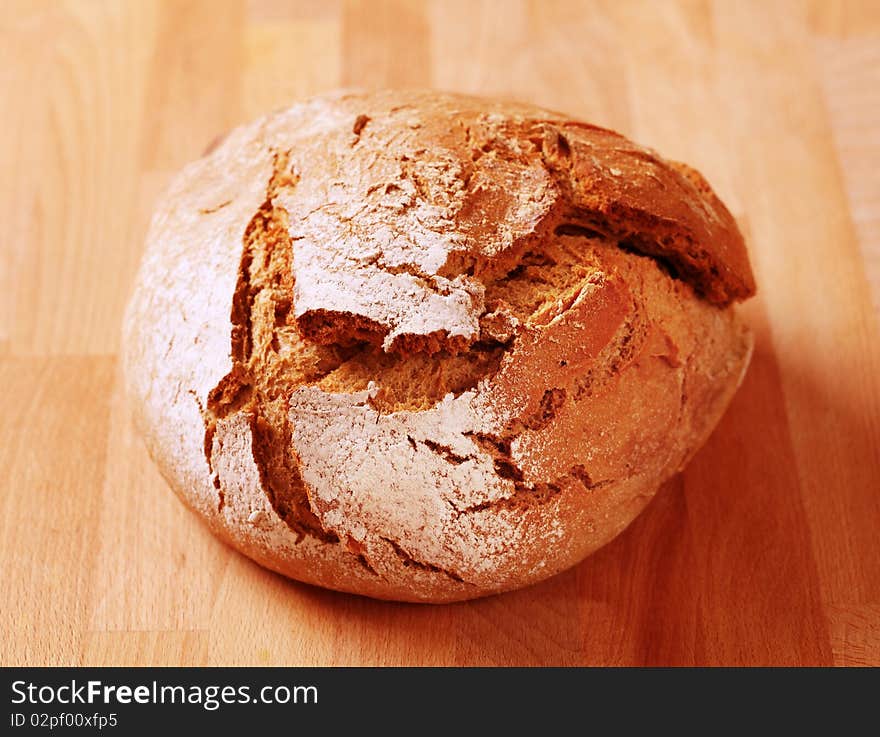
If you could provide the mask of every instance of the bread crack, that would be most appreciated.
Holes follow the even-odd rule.
[[[542,429],[551,423],[566,400],[567,394],[565,388],[554,387],[545,391],[540,402],[539,409],[535,414],[523,422],[524,426],[532,430],[538,430]]]
[[[679,186],[684,197],[686,189],[693,188],[701,193],[702,212],[690,215],[709,223],[732,218],[699,173],[684,164],[669,161],[666,168],[652,152],[630,145],[621,145],[611,150],[621,159],[621,168],[605,166],[595,158],[589,159],[590,148],[595,144],[581,144],[581,152],[573,150],[573,141],[566,137],[566,145],[560,145],[560,128],[586,127],[590,132],[604,132],[594,126],[578,126],[573,124],[548,121],[542,124],[544,134],[538,150],[546,169],[560,189],[565,207],[564,219],[572,224],[602,233],[616,240],[622,247],[653,259],[668,273],[688,283],[699,297],[722,307],[751,295],[755,291],[750,278],[742,279],[721,271],[717,257],[695,235],[684,219],[674,220],[628,204],[625,194],[615,195],[618,179],[635,171],[640,179],[654,179],[660,187]],[[704,199],[711,196],[713,201],[711,209]],[[609,131],[604,131],[608,136],[621,137]],[[609,192],[601,192],[600,181]],[[632,164],[623,164],[628,158]]]
[[[365,390],[372,382],[375,390],[369,404],[383,413],[402,411],[423,411],[434,406],[448,394],[456,396],[493,379],[505,355],[516,350],[516,336],[537,321],[545,319],[548,311],[563,312],[576,299],[586,282],[599,276],[607,267],[605,254],[616,249],[616,244],[600,236],[587,238],[587,232],[564,230],[557,236],[550,227],[547,238],[535,243],[512,264],[508,272],[483,281],[486,308],[480,319],[481,339],[469,344],[464,338],[459,345],[443,334],[398,336],[395,353],[385,353],[380,346],[385,333],[371,337],[361,334],[362,342],[354,345],[351,357],[316,383],[323,390],[333,393],[353,393]],[[561,388],[551,388],[543,401],[557,404],[564,399]],[[552,409],[542,407],[543,420],[539,417],[528,420],[529,424],[550,422]]]
[[[474,514],[490,510],[522,510],[532,506],[545,504],[564,491],[569,481],[576,481],[585,491],[589,492],[613,483],[612,479],[599,482],[593,482],[585,468],[582,464],[577,464],[563,474],[549,482],[542,482],[534,484],[529,484],[519,480],[514,480],[514,492],[509,496],[476,504],[462,508],[453,506],[456,518],[461,516]]]
[[[488,154],[510,162],[528,163],[538,159],[560,193],[545,220],[558,226],[556,235],[574,235],[577,229],[589,237],[603,236],[624,248],[655,260],[664,271],[690,285],[700,297],[721,307],[751,295],[754,290],[750,274],[739,276],[726,269],[703,237],[719,223],[733,220],[699,172],[679,162],[662,162],[654,153],[629,143],[621,135],[589,124],[548,118],[491,122],[482,119],[474,123],[459,122],[471,160],[462,177],[465,188],[470,188],[480,161]],[[650,179],[663,189],[679,188],[684,199],[692,191],[700,212],[681,213],[681,217],[667,217],[629,203],[626,184],[631,178],[644,183],[639,186],[650,187]],[[451,253],[441,273],[490,274],[516,260],[524,245],[519,242],[507,252],[488,257],[468,251]],[[595,143],[596,136],[606,137],[615,143],[604,147],[621,163],[614,165],[599,155],[604,150]],[[536,224],[534,241],[545,240],[546,222]]]
[[[449,447],[426,438],[419,442],[426,447],[449,463],[456,465],[460,465],[473,458],[470,456],[464,456],[457,454]]]
[[[234,413],[244,413],[249,421],[253,438],[253,460],[270,503],[278,514],[297,535],[297,543],[309,534],[326,542],[336,542],[339,537],[323,528],[313,510],[296,462],[287,453],[291,431],[287,417],[287,391],[291,388],[288,377],[297,369],[303,383],[316,380],[330,372],[344,360],[345,355],[336,349],[307,345],[297,340],[295,327],[289,324],[292,283],[292,243],[288,233],[286,212],[272,202],[281,187],[296,187],[297,177],[290,167],[289,153],[277,152],[274,158],[273,172],[267,185],[266,199],[245,230],[238,280],[233,298],[231,344],[232,370],[211,390],[203,415],[205,422],[205,454],[223,507],[223,492],[211,462],[217,423]]]
[[[516,434],[512,433],[506,433],[502,435],[496,435],[485,433],[464,432],[464,436],[469,438],[475,442],[477,446],[492,458],[495,472],[499,478],[506,479],[513,481],[514,485],[523,481],[524,475],[513,459],[511,451],[511,443]]]
[[[484,342],[480,341],[454,353],[443,348],[432,354],[424,351],[390,354],[373,345],[354,346],[350,356],[324,377],[312,383],[328,393],[354,393],[364,391],[372,384],[373,392],[368,402],[371,407],[384,414],[402,411],[421,411],[428,410],[449,395],[457,396],[476,387],[498,371],[508,346],[492,341]],[[417,336],[427,340],[432,336]]]
[[[388,543],[395,554],[400,560],[405,567],[414,567],[424,571],[442,574],[459,583],[470,584],[465,579],[453,571],[435,564],[429,563],[419,560],[406,550],[396,541],[387,537],[381,537],[380,539]]]
[[[370,117],[365,114],[361,114],[356,117],[352,127],[352,132],[355,138],[352,145],[355,145],[359,140],[362,132],[371,119]]]
[[[364,554],[359,554],[355,556],[357,561],[366,571],[375,576],[381,576],[378,572],[372,565]]]
[[[199,213],[206,215],[214,213],[226,207],[232,203],[233,199],[228,199],[211,207],[199,209]]]

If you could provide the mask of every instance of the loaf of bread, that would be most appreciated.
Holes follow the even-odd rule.
[[[178,175],[156,210],[124,329],[124,367],[137,424],[168,485],[223,539],[264,566],[304,582],[380,598],[433,602],[461,600],[528,585],[568,568],[617,535],[643,509],[663,481],[680,470],[716,425],[745,371],[753,342],[732,306],[755,291],[745,246],[734,220],[699,173],[609,131],[536,107],[433,92],[337,93],[306,101],[242,127]]]

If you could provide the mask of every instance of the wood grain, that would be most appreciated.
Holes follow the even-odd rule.
[[[703,2],[527,2],[523,0],[234,2],[46,2],[4,2],[0,18],[0,254],[0,375],[6,392],[0,435],[0,548],[4,569],[0,608],[1,664],[563,664],[795,664],[880,665],[880,186],[880,8],[873,2]],[[117,361],[120,318],[140,255],[152,203],[173,173],[231,126],[300,97],[340,86],[428,86],[521,98],[605,124],[703,170],[738,218],[748,238],[761,293],[744,309],[758,336],[755,358],[739,395],[708,444],[623,535],[581,565],[537,587],[477,602],[437,607],[382,603],[310,588],[269,573],[215,541],[164,486],[131,426]]]

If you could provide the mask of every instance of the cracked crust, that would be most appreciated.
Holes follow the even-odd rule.
[[[310,583],[382,598],[418,601],[457,601],[530,584],[571,566],[620,532],[705,440],[729,402],[748,363],[752,340],[731,305],[755,292],[746,251],[733,219],[699,174],[607,131],[538,108],[437,93],[343,93],[313,99],[236,130],[177,177],[154,215],[142,268],[125,320],[124,363],[138,426],[169,485],[224,539],[268,568]]]

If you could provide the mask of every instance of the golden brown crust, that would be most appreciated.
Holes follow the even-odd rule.
[[[732,216],[699,172],[683,164],[664,160],[654,153],[629,141],[615,132],[568,122],[552,132],[566,145],[546,145],[548,165],[565,173],[562,179],[571,212],[569,217],[625,242],[635,251],[664,259],[707,300],[722,307],[754,295],[755,285],[743,239]]]
[[[452,601],[523,586],[561,571],[612,538],[640,511],[664,479],[681,468],[715,425],[746,367],[752,342],[729,305],[754,293],[754,284],[741,236],[730,215],[697,171],[661,158],[614,133],[532,107],[429,92],[384,92],[317,97],[237,130],[177,178],[155,215],[138,284],[126,315],[124,361],[138,424],[169,485],[224,539],[262,564],[300,580],[377,597],[418,601]]]

